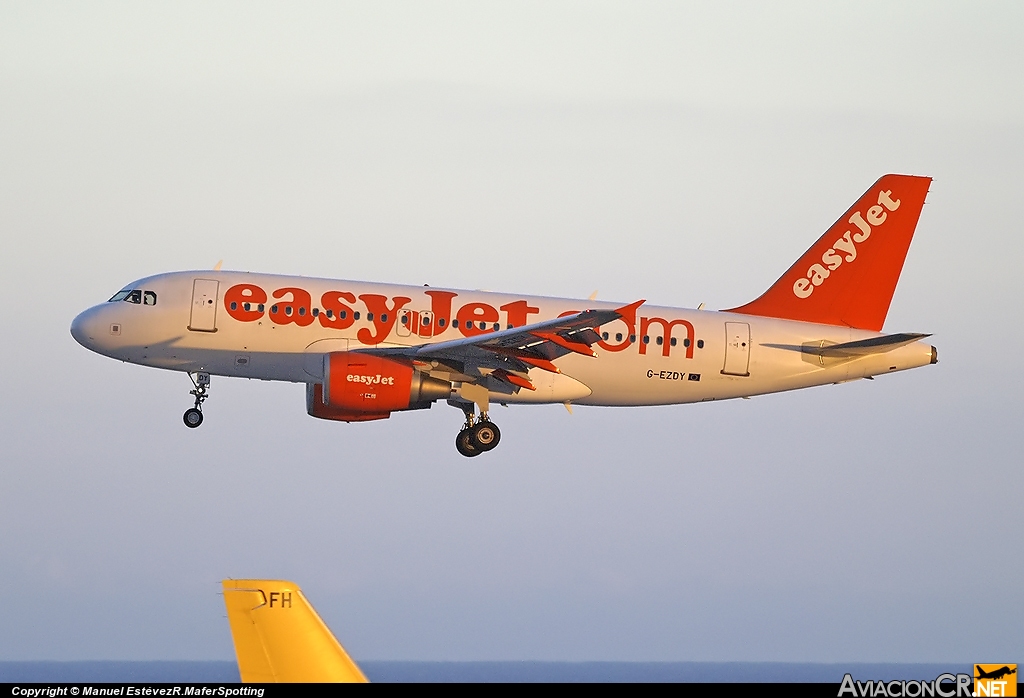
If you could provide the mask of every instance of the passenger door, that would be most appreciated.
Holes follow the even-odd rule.
[[[194,279],[190,321],[187,329],[193,331],[216,332],[216,319],[219,282],[214,280]]]
[[[750,333],[749,324],[745,323],[726,322],[725,326],[726,332],[726,343],[724,369],[720,372],[727,375],[749,376],[749,355]]]

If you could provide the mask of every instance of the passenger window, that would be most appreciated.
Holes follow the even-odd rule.
[[[264,304],[260,303],[257,307],[258,312],[263,313],[265,309],[265,308]]]
[[[128,296],[125,300],[128,302],[136,304],[142,304],[142,290],[132,290]]]
[[[381,322],[386,323],[388,319],[388,315],[386,313],[382,313],[380,317]]]
[[[149,291],[145,291],[143,297],[145,305],[155,306],[157,302],[157,296],[155,292]]]
[[[605,332],[603,332],[602,335],[602,339],[606,341],[609,339],[609,333]]]
[[[642,341],[644,344],[648,344],[649,342],[649,336],[645,335],[644,337],[643,335]]]
[[[251,310],[251,305],[249,302],[245,302],[244,304],[243,302],[243,309],[247,312]],[[234,304],[235,303],[231,304],[234,305]]]
[[[704,346],[704,340],[700,339],[701,340],[697,340],[697,348],[703,348]]]
[[[306,314],[306,308],[304,307],[300,307],[298,311],[299,316],[305,316]]]
[[[326,312],[326,316],[330,319],[331,318],[333,318],[333,311],[330,309],[329,308]]]
[[[273,305],[272,307],[271,305],[271,313],[273,314],[277,314],[278,312],[278,307],[277,305]]]
[[[635,343],[636,341],[636,335],[631,334],[629,337],[630,344],[631,343]]]
[[[437,323],[438,327],[444,327],[446,322],[445,318],[440,318]]]
[[[459,320],[457,319],[453,319],[452,323],[452,327],[457,329],[459,326]]]
[[[622,333],[616,333],[616,340],[617,342],[621,342],[623,337]]]
[[[494,323],[493,326],[493,330],[495,331],[499,331],[500,329],[500,323]]]
[[[690,346],[690,342],[689,338],[687,338],[683,340],[684,347],[688,347]]]
[[[354,311],[353,316],[355,321],[360,319],[360,311]],[[372,314],[370,314],[371,316],[371,320],[372,318]],[[344,312],[343,310],[343,314],[344,316]]]
[[[233,301],[230,304],[230,309],[233,310],[237,310],[237,302]]]
[[[663,337],[659,336],[656,339],[656,343],[659,347],[660,346],[663,344]]]
[[[367,321],[373,321],[373,314],[372,312],[368,312],[367,315]],[[357,318],[355,319],[358,319],[358,315]]]
[[[671,346],[673,346],[673,347],[677,345],[677,338],[673,337],[670,341]]]
[[[318,317],[319,313],[320,312],[318,308],[314,308],[312,311],[313,318],[314,317]]]
[[[293,311],[292,306],[286,306],[285,308],[285,312],[286,316],[291,316]]]

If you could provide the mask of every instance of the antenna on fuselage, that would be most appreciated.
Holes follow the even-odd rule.
[[[223,260],[219,260],[213,268],[214,271],[220,271],[223,263]]]

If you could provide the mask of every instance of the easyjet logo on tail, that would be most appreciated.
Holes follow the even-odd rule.
[[[798,278],[793,285],[793,294],[802,300],[812,296],[815,288],[822,285],[844,262],[853,263],[858,257],[858,245],[868,240],[872,232],[872,227],[878,228],[886,221],[888,213],[898,209],[902,201],[892,198],[892,190],[879,192],[876,205],[872,205],[863,215],[859,210],[853,213],[848,222],[857,228],[856,232],[849,230],[834,242],[832,247],[822,254],[820,263],[814,263],[809,266],[804,278]]]

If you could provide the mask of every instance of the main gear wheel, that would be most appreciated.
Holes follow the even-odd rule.
[[[484,421],[480,421],[470,429],[471,433],[470,438],[472,445],[481,451],[490,451],[498,445],[501,436],[500,431],[496,425],[488,420]]]
[[[473,428],[463,428],[457,435],[455,442],[458,452],[462,455],[468,457],[474,457],[481,454],[483,451],[474,445],[473,434]]]

